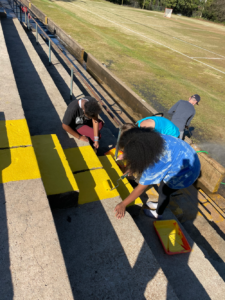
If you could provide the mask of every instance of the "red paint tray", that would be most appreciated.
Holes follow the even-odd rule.
[[[162,244],[165,251],[168,255],[172,255],[177,254],[190,252],[191,248],[188,242],[178,224],[175,220],[165,220],[161,221],[154,221],[154,227],[159,238]]]

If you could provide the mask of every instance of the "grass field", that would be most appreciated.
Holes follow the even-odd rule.
[[[162,13],[119,6],[102,0],[64,1],[31,0],[34,4],[84,47],[85,51],[94,55],[100,62],[104,62],[110,70],[138,94],[160,112],[165,112],[179,99],[187,100],[191,95],[196,93],[200,95],[202,100],[196,108],[196,115],[192,122],[194,140],[199,143],[207,141],[224,143],[225,139],[224,123],[225,117],[224,85],[225,75],[225,27],[220,25],[189,18],[172,15],[171,19],[164,18]]]

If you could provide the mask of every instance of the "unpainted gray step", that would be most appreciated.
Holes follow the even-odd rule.
[[[20,98],[17,87],[12,68],[7,48],[5,42],[5,37],[3,33],[2,26],[2,21],[0,18],[0,54],[1,52],[0,59],[0,101],[1,105],[0,110],[0,120],[9,120],[24,119],[24,114]]]
[[[137,299],[166,299],[164,300],[178,299],[154,256],[128,212],[122,220],[116,219],[114,211],[115,206],[122,200],[119,196],[115,198],[102,200],[82,205],[80,207],[61,210],[53,211],[53,215],[66,265],[68,274],[73,292],[74,299],[104,299],[121,300],[128,299],[132,300]]]
[[[190,253],[179,254],[175,255],[166,255],[160,241],[155,231],[153,224],[154,220],[145,216],[142,212],[140,215],[134,219],[137,225],[144,237],[148,245],[152,251],[160,265],[173,289],[180,300],[191,300],[195,299],[204,300],[210,299],[219,300],[223,299],[225,291],[225,284],[223,276],[219,273],[217,268],[205,255],[205,254],[195,242],[191,238],[187,232],[179,222],[179,224],[192,249]],[[176,219],[176,218],[168,208],[163,215],[163,220]]]
[[[7,300],[12,299],[19,300],[24,299],[29,300],[40,299],[44,300],[55,299],[59,300],[66,299],[70,300],[74,299],[72,293],[66,269],[52,215],[41,179],[32,179],[34,180],[17,181],[0,184],[0,226],[1,230],[0,239],[0,295],[1,300]]]

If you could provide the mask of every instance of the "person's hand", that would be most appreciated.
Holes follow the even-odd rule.
[[[117,219],[120,219],[124,217],[125,213],[125,209],[126,207],[122,201],[121,203],[120,203],[115,207],[114,211],[116,212],[115,215]]]
[[[79,140],[86,142],[89,142],[88,138],[85,136],[81,136]]]
[[[127,170],[126,171],[123,175],[123,177],[126,173],[128,177],[129,176],[133,176],[133,174],[129,169]]]
[[[99,147],[99,142],[97,141],[95,141],[93,145],[97,150]]]
[[[123,154],[120,154],[117,158],[117,160],[123,160]]]

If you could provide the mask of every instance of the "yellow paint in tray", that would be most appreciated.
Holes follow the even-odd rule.
[[[154,226],[158,236],[159,236],[161,242],[166,253],[170,255],[174,254],[190,252],[191,248],[176,220],[166,220],[164,221],[156,221],[154,222]]]

